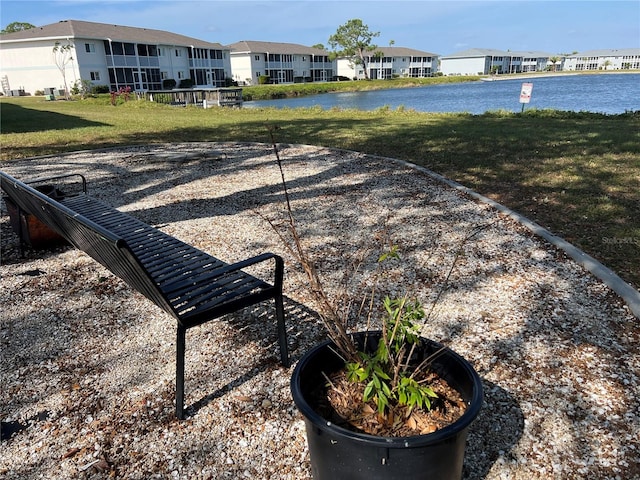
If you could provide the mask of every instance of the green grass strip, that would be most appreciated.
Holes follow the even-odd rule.
[[[279,142],[307,144],[348,149],[406,160],[427,167],[519,212],[574,244],[612,269],[638,290],[640,286],[640,112],[613,115],[530,109],[523,113],[489,112],[482,115],[422,113],[403,108],[368,111],[311,108],[305,109],[241,109],[219,108],[207,109],[171,107],[143,101],[130,101],[112,107],[108,96],[78,101],[46,101],[42,98],[5,98],[0,101],[1,114],[0,161],[80,150],[136,144],[175,142],[224,141],[269,142],[266,125],[277,125]]]

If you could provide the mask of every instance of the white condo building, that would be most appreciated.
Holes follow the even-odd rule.
[[[640,48],[629,48],[625,49],[604,49],[587,51],[565,57],[564,70],[574,71],[593,70],[619,70],[640,69]]]
[[[561,61],[562,57],[543,52],[527,51],[521,52],[474,48],[441,57],[441,70],[444,75],[487,75],[493,73],[500,74],[533,72],[551,69],[561,70]],[[557,60],[554,64],[552,60]]]
[[[329,59],[329,53],[325,50],[296,44],[258,41],[241,41],[229,45],[233,79],[240,84],[253,85],[258,84],[260,77],[268,77],[268,82],[273,84],[330,81],[334,78],[334,62]]]
[[[365,79],[363,66],[345,58],[331,60],[330,53],[323,49],[296,44],[259,41],[242,41],[226,46],[164,31],[74,20],[65,21],[17,32],[0,35],[0,76],[4,95],[27,95],[50,90],[63,91],[82,81],[114,91],[128,87],[135,91],[153,91],[176,87],[214,88],[226,86],[232,79],[243,85],[255,85],[262,79],[271,83],[285,83],[330,81],[338,78]],[[377,48],[366,56],[367,76],[371,79],[387,79],[397,77],[427,77],[435,75],[482,75],[553,71],[612,70],[640,70],[640,48],[593,50],[566,56],[534,51],[508,51],[475,48],[444,56],[410,48],[390,46]]]
[[[0,73],[4,90],[23,90],[27,95],[50,88],[64,90],[64,82],[60,67],[61,61],[56,62],[55,46],[69,46],[67,61],[63,66],[68,88],[80,80],[88,80],[94,85],[107,85],[112,91],[128,87],[135,91],[162,90],[164,80],[175,80],[177,86],[222,87],[231,75],[229,49],[217,43],[212,43],[164,31],[73,20],[66,20],[57,23],[0,36]]]
[[[367,64],[367,72],[370,79],[387,79],[397,77],[407,77],[422,78],[432,76],[438,72],[438,54],[402,47],[379,47],[365,57]],[[350,58],[338,58],[336,62],[338,76],[354,79],[365,79],[363,65],[354,63]]]

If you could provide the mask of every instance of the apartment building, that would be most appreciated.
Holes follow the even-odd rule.
[[[329,59],[329,53],[325,50],[296,44],[259,41],[240,41],[229,45],[230,51],[231,67],[233,74],[233,79],[242,85],[254,85],[259,83],[260,77],[268,77],[268,82],[274,84],[306,82],[329,81],[333,79],[335,69],[334,62]]]
[[[591,50],[568,56],[566,58],[564,65],[565,70],[573,71],[596,70],[621,70],[640,69],[640,48],[629,48],[625,49],[609,49]]]
[[[640,48],[629,48],[627,49],[605,49],[588,51],[570,55],[553,54],[535,51],[505,51],[489,49],[471,49],[441,57],[441,70],[444,75],[479,75],[536,72],[544,71],[621,70],[640,69]]]
[[[231,76],[229,49],[217,43],[212,43],[164,31],[73,20],[66,20],[57,23],[0,36],[0,72],[4,90],[20,90],[30,94],[50,88],[63,91],[65,81],[69,88],[79,80],[88,80],[94,85],[107,85],[112,91],[128,87],[135,91],[162,90],[164,80],[175,80],[177,86],[220,87],[225,85],[225,80]],[[62,51],[54,52],[55,45],[67,47],[66,58],[61,60]]]
[[[508,58],[507,73],[518,73],[537,72],[549,70],[561,70],[563,57],[551,54],[547,52],[533,51],[510,51],[506,57]]]
[[[160,90],[174,83],[178,87],[223,87],[230,78],[242,85],[258,84],[262,76],[271,83],[284,83],[330,81],[338,77],[365,79],[363,67],[346,58],[331,59],[327,50],[297,44],[259,41],[242,41],[226,46],[164,31],[74,20],[65,20],[60,22],[0,36],[0,75],[4,94],[22,93],[29,94],[50,89],[62,91],[80,80],[90,81],[94,85],[105,85],[112,91],[128,87],[135,91]],[[372,79],[384,79],[396,77],[428,77],[438,73],[445,75],[479,75],[536,72],[548,70],[621,70],[640,69],[640,48],[594,50],[566,56],[534,51],[507,51],[475,48],[444,56],[410,48],[389,46],[378,48],[367,56],[367,76]]]
[[[438,72],[438,54],[402,47],[380,47],[365,57],[367,65],[367,71],[369,79],[387,79],[397,77],[407,77],[422,78],[432,76]],[[363,65],[354,63],[350,58],[338,58],[336,62],[337,72],[339,76],[351,79],[365,79]]]
[[[449,55],[441,57],[441,70],[444,75],[487,75],[493,73],[497,74],[534,72],[548,70],[552,65],[553,69],[561,70],[561,57],[549,53],[530,51],[505,51],[490,49],[473,48]]]

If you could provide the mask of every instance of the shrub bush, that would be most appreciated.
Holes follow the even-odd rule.
[[[98,94],[103,94],[110,93],[110,87],[106,85],[94,85],[91,89],[91,94],[97,95]]]
[[[163,89],[169,90],[175,88],[175,87],[177,84],[176,80],[174,79],[165,79],[162,81],[162,85]]]

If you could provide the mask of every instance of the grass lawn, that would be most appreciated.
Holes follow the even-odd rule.
[[[267,125],[278,125],[278,142],[324,145],[403,159],[430,168],[526,215],[600,260],[636,288],[640,288],[640,112],[615,115],[528,110],[523,113],[491,112],[482,115],[421,113],[405,109],[372,111],[305,109],[219,109],[176,108],[139,101],[132,101],[113,107],[107,97],[76,101],[53,101],[29,98],[2,98],[1,103],[0,161],[70,151],[133,144],[193,141],[234,141],[269,142]]]

